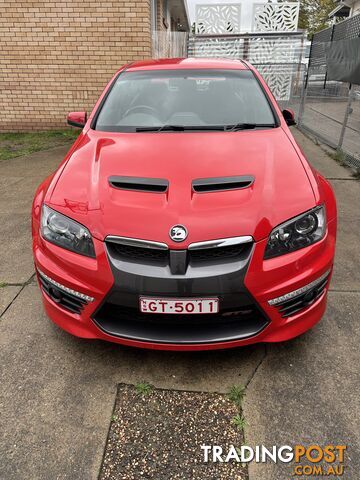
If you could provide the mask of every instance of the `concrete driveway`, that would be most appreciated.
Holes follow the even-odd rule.
[[[34,191],[38,183],[54,169],[67,149],[63,147],[0,163],[0,283],[7,283],[0,290],[0,430],[0,479],[96,479],[99,474],[118,383],[134,384],[144,380],[160,388],[210,392],[226,392],[232,384],[244,384],[247,388],[244,410],[246,422],[246,443],[250,445],[319,444],[344,444],[348,446],[344,479],[357,479],[360,471],[360,433],[358,389],[359,384],[360,282],[359,236],[360,230],[360,183],[303,135],[295,130],[298,141],[310,160],[332,183],[337,194],[339,213],[339,231],[336,264],[326,315],[318,326],[298,339],[279,345],[263,345],[213,353],[177,353],[142,351],[100,342],[79,340],[59,330],[44,316],[39,289],[35,283],[30,240],[30,208]],[[251,464],[249,470],[250,480],[281,480],[290,478],[292,469],[288,464]]]

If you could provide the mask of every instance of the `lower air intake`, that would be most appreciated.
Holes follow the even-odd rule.
[[[52,283],[39,272],[39,278],[42,289],[45,294],[54,302],[66,310],[72,313],[80,314],[83,309],[88,303],[86,300],[75,296],[59,288]]]
[[[147,342],[185,344],[223,342],[246,338],[256,335],[267,326],[268,321],[254,304],[244,305],[235,309],[224,310],[216,314],[181,314],[177,315],[141,313],[138,308],[130,308],[105,302],[95,314],[93,319],[99,328],[109,335]]]
[[[300,295],[283,302],[279,303],[276,305],[282,317],[286,318],[291,316],[307,308],[311,305],[318,299],[319,299],[324,292],[328,281],[328,275],[322,282],[311,289]]]

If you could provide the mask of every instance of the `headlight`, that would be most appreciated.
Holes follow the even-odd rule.
[[[303,248],[320,240],[324,237],[326,230],[326,220],[325,207],[321,206],[313,209],[286,222],[273,229],[270,235],[266,248],[264,258],[267,259],[281,255]]]
[[[73,220],[53,210],[45,205],[42,206],[41,228],[41,233],[44,239],[61,247],[83,255],[95,258],[95,254],[93,242],[91,235],[87,228]]]

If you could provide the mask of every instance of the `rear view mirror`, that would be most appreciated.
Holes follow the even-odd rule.
[[[87,119],[87,113],[85,112],[70,112],[67,116],[67,123],[72,126],[80,128],[82,128],[85,126]]]
[[[295,116],[294,111],[291,109],[284,109],[282,112],[284,118],[288,126],[296,125]]]

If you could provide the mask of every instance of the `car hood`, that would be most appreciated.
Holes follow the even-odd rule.
[[[165,242],[173,248],[185,248],[189,243],[206,240],[236,236],[250,235],[259,240],[268,236],[274,226],[313,207],[315,203],[314,193],[302,163],[287,135],[281,127],[272,129],[232,132],[111,133],[89,130],[75,149],[46,201],[53,208],[87,226],[94,237],[102,240],[109,234]],[[192,190],[192,180],[202,178],[237,176],[254,176],[252,185],[243,189],[197,193]],[[110,185],[109,177],[118,176],[167,179],[170,184],[166,193],[154,193],[118,189]],[[173,243],[169,237],[169,229],[176,224],[185,225],[189,233],[188,238],[183,243]]]

